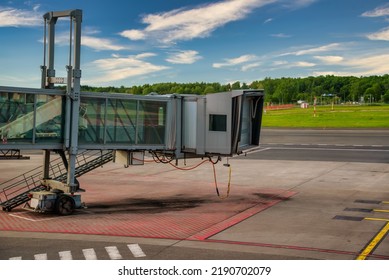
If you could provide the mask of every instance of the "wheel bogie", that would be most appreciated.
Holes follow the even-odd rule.
[[[52,212],[56,213],[60,215],[70,215],[78,208],[82,208],[81,198],[81,194],[75,194],[65,193],[61,191],[54,190],[52,191],[44,191],[34,192],[30,193],[31,199],[29,203],[29,207],[25,209],[31,210],[37,212]]]

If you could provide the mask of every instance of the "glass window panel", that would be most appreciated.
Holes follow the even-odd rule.
[[[63,142],[63,111],[64,101],[63,97],[58,96],[42,95],[36,95],[36,122],[35,141],[40,143],[45,142]]]
[[[33,122],[34,118],[33,107],[34,109],[33,96],[30,98],[29,94],[21,93],[15,93],[1,93],[0,114],[0,134],[1,138],[4,143],[14,143],[12,142],[30,143],[32,142],[33,134]],[[27,99],[26,96],[29,96]]]
[[[30,143],[33,141],[34,125],[34,107],[36,107],[35,122],[35,142],[60,142],[63,140],[62,121],[63,104],[62,97],[49,95],[38,95],[19,93],[1,93],[0,114],[0,134],[4,142],[11,143],[15,142],[20,143]]]
[[[81,97],[80,109],[79,118],[79,144],[94,143],[104,143],[104,130],[105,108],[105,99]]]
[[[136,114],[137,100],[132,100],[108,99],[107,114],[106,128],[107,138],[107,143],[122,143],[135,144],[136,126]]]
[[[166,113],[167,104],[166,102],[158,101],[140,101],[139,104],[138,121],[137,140],[137,144],[145,144],[156,145],[165,143],[166,117],[167,111]]]

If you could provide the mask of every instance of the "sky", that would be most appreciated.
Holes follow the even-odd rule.
[[[43,16],[46,12],[79,9],[83,10],[81,67],[82,71],[81,84],[92,86],[130,86],[168,82],[188,83],[193,82],[216,82],[226,84],[238,81],[248,83],[266,78],[301,77],[328,75],[351,76],[389,75],[389,1],[373,0],[221,0],[217,1],[203,0],[110,0],[34,0],[28,1],[0,0],[0,86],[40,88],[41,67],[43,63],[43,36],[44,25]],[[65,77],[69,50],[69,19],[61,18],[56,25],[55,69],[57,77]]]

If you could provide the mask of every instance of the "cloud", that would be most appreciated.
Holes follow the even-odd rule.
[[[105,38],[101,38],[89,35],[83,35],[81,41],[82,46],[85,46],[93,49],[97,51],[117,51],[129,49],[130,48],[122,45],[114,44],[113,40]],[[69,35],[66,31],[62,33],[56,35],[56,44],[63,45],[68,45],[69,43]],[[89,30],[89,29],[84,33],[89,34],[96,34],[100,32],[97,30]]]
[[[361,56],[354,54],[349,57],[344,57],[340,60],[334,63],[339,70],[336,71],[331,69],[329,70],[318,70],[312,73],[316,76],[319,75],[326,75],[349,76],[360,76],[383,75],[389,73],[389,65],[387,62],[389,59],[389,54],[385,53],[374,53]]]
[[[282,33],[276,33],[278,34],[273,34],[269,35],[272,37],[279,38],[289,38],[293,36],[291,35],[290,35]]]
[[[192,50],[188,50],[186,51],[180,51],[170,54],[170,56],[165,60],[168,62],[174,64],[192,64],[201,59],[203,59],[202,58],[197,51]]]
[[[215,30],[225,25],[230,22],[237,21],[245,18],[255,9],[277,1],[278,0],[225,0],[214,3],[198,6],[192,9],[178,9],[163,13],[145,15],[142,19],[142,22],[147,25],[145,29],[141,30],[134,29],[122,31],[120,35],[131,40],[144,40],[148,38],[153,38],[160,42],[167,44],[171,44],[175,42],[207,37]]]
[[[385,28],[380,30],[380,31],[373,33],[368,34],[366,37],[371,40],[380,40],[389,41],[389,27]]]
[[[291,62],[283,60],[284,61],[276,61],[272,62],[272,66],[274,66],[268,69],[271,70],[271,71],[283,69],[298,68],[308,68],[316,66],[316,64],[311,62],[305,61],[297,61]]]
[[[376,9],[369,11],[363,13],[362,16],[365,17],[376,17],[389,16],[389,4],[388,4],[381,6],[376,8]]]
[[[42,15],[38,13],[39,5],[33,7],[33,10],[25,10],[7,7],[0,7],[0,27],[33,27],[43,25]]]
[[[269,18],[265,20],[264,23],[265,24],[269,23],[273,21],[273,18]]]
[[[82,46],[86,46],[98,51],[108,50],[117,51],[127,49],[126,47],[119,45],[113,43],[110,39],[100,38],[89,36],[83,36],[81,42]]]
[[[255,63],[247,64],[242,66],[241,70],[244,72],[247,71],[257,68],[261,66],[261,63],[257,62]]]
[[[213,66],[215,68],[221,68],[234,66],[242,64],[248,62],[253,62],[253,60],[257,60],[257,57],[254,55],[249,54],[247,55],[243,55],[239,57],[227,59],[224,59],[225,62],[219,63],[213,63],[212,67]]]
[[[345,59],[341,56],[314,56],[314,58],[319,60],[326,64],[336,64],[341,62]]]
[[[371,75],[383,75],[389,73],[389,64],[386,62],[389,61],[389,54],[386,53],[382,54],[378,54],[368,55],[360,57],[354,57],[351,59],[347,60],[344,64],[354,70],[354,75],[366,76]]]
[[[305,7],[310,5],[320,0],[282,0],[280,1],[284,7],[291,9],[297,9]]]
[[[93,76],[98,77],[91,80],[86,80],[86,83],[94,83],[96,82],[101,83],[112,82],[125,79],[136,76],[145,75],[156,72],[168,69],[170,68],[162,65],[156,65],[151,63],[144,60],[143,59],[154,56],[157,54],[149,53],[142,53],[142,54],[123,57],[116,55],[114,57],[103,59],[99,59],[93,62],[89,66],[94,72],[98,71]]]
[[[291,63],[290,65],[293,67],[312,67],[316,65],[315,63],[303,61],[298,61],[300,62]]]
[[[342,48],[341,44],[337,43],[334,43],[322,46],[305,49],[299,50],[297,51],[284,53],[279,55],[280,56],[286,56],[291,55],[300,56],[305,55],[318,53],[331,51],[333,50],[337,50]]]
[[[120,36],[127,38],[131,40],[142,40],[146,39],[147,35],[147,33],[140,30],[136,30],[132,29],[134,30],[126,30],[119,33]]]

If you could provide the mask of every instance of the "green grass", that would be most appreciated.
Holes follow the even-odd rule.
[[[271,110],[264,113],[262,127],[279,127],[302,128],[389,128],[389,105],[367,106],[335,105],[334,107],[330,106],[316,106],[316,118],[314,115],[314,109],[312,105],[309,109],[296,108],[281,110]]]

